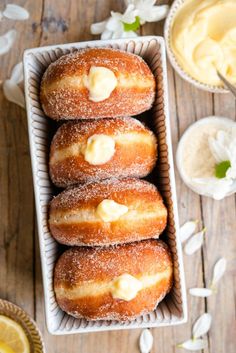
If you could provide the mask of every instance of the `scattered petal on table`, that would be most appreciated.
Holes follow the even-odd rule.
[[[214,267],[213,273],[212,286],[215,286],[218,281],[219,283],[219,281],[225,272],[226,270],[226,266],[227,262],[225,258],[220,258],[216,263]]]
[[[195,232],[198,221],[196,220],[194,221],[189,221],[183,224],[180,228],[180,238],[182,244],[185,241]]]
[[[18,105],[23,108],[25,108],[25,102],[24,95],[20,87],[15,83],[10,80],[6,80],[3,84],[3,91],[5,96],[9,101],[14,103]]]
[[[206,228],[205,227],[202,231],[197,233],[190,238],[185,246],[184,250],[187,255],[191,255],[195,252],[202,246],[204,238],[204,234],[206,230]]]
[[[204,335],[208,332],[211,326],[212,320],[212,318],[210,314],[209,313],[205,313],[199,317],[195,323],[192,331],[193,340],[195,340]]]
[[[140,337],[139,344],[140,352],[143,353],[149,353],[151,351],[153,344],[153,337],[149,329],[144,329],[141,334]]]
[[[189,289],[189,294],[190,294],[197,297],[208,297],[213,294],[213,293],[212,289],[204,288],[193,288]]]
[[[207,341],[206,341],[202,339],[198,339],[194,340],[190,339],[176,346],[180,348],[186,348],[184,349],[195,351],[195,350],[199,350],[203,349],[207,347]]]
[[[0,36],[0,55],[2,55],[8,52],[11,48],[16,38],[16,34],[17,34],[16,30],[12,29],[5,33],[4,35]]]
[[[9,19],[14,20],[27,20],[29,17],[29,12],[25,9],[22,7],[18,5],[12,4],[8,4],[3,12],[3,16]]]
[[[24,63],[20,62],[19,63],[15,65],[12,71],[11,75],[10,80],[15,83],[18,84],[23,81],[24,78],[23,73],[23,64]]]

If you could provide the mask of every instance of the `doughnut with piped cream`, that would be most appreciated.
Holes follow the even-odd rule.
[[[54,288],[57,301],[62,310],[77,318],[85,318],[91,320],[115,320],[122,321],[135,319],[139,315],[145,314],[154,310],[158,304],[170,290],[172,284],[173,268],[171,256],[166,244],[159,240],[148,240],[139,242],[112,247],[104,248],[91,248],[75,247],[65,251],[57,261],[54,272]]]
[[[127,115],[136,115],[151,108],[155,94],[155,79],[150,69],[143,59],[137,55],[122,51],[108,48],[88,48],[79,50],[69,54],[64,55],[50,65],[45,72],[42,79],[40,93],[40,97],[43,109],[47,116],[56,120],[69,119],[117,117]]]
[[[51,145],[49,165],[51,178],[54,184],[60,187],[66,187],[75,184],[93,181],[115,177],[120,178],[129,176],[134,177],[143,177],[150,173],[155,164],[157,155],[157,143],[155,135],[139,121],[133,118],[119,118],[115,119],[104,119],[64,123],[56,133],[52,141]]]
[[[78,187],[70,188],[64,191],[51,200],[49,214],[49,224],[51,233],[56,240],[60,243],[71,246],[77,245],[90,246],[105,246],[115,244],[131,242],[151,238],[158,238],[165,228],[167,220],[167,210],[164,204],[161,196],[154,185],[146,181],[133,178],[120,180],[114,179],[106,180],[101,182],[85,184]]]

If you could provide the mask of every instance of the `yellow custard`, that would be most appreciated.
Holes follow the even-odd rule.
[[[177,13],[172,24],[170,41],[171,47],[181,67],[191,76],[201,82],[212,85],[222,86],[222,83],[218,77],[217,70],[233,83],[236,83],[236,0],[186,0]]]
[[[140,290],[142,289],[142,282],[133,276],[129,274],[123,274],[115,279],[112,286],[111,291],[113,298],[121,299],[124,300],[129,301],[135,298]]]

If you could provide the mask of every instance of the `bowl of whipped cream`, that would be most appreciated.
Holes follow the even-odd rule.
[[[165,23],[164,34],[168,56],[173,67],[181,77],[201,89],[216,93],[227,93],[227,90],[218,76],[217,71],[227,78],[232,84],[236,84],[236,0],[175,0],[172,5]]]

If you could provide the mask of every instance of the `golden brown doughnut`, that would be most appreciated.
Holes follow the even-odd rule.
[[[54,273],[54,288],[57,301],[62,310],[77,318],[85,318],[91,320],[101,320],[101,319],[122,321],[134,319],[138,316],[153,311],[160,302],[170,290],[172,283],[173,267],[170,253],[166,244],[158,240],[149,240],[145,241],[112,247],[104,248],[86,248],[78,247],[72,248],[63,253],[57,262]]]
[[[129,242],[151,238],[158,238],[165,228],[167,220],[167,210],[159,193],[154,185],[144,180],[134,179],[129,179],[120,180],[113,179],[100,182],[87,184],[66,190],[61,193],[52,200],[50,204],[49,217],[49,224],[51,233],[56,240],[61,243],[67,245],[85,245],[89,246],[100,245],[108,245]]]
[[[135,177],[143,177],[150,173],[154,166],[156,161],[157,151],[157,143],[154,134],[140,122],[133,118],[119,118],[115,119],[104,119],[64,123],[56,133],[51,143],[50,160],[50,173],[53,183],[60,187],[64,187],[79,183],[93,181],[115,177],[119,178],[128,176]],[[98,143],[100,139],[105,137],[108,141]],[[96,146],[92,141],[96,140],[98,141]]]
[[[155,80],[153,75],[147,64],[140,56],[122,51],[106,48],[94,48],[90,49],[84,49],[68,54],[64,55],[53,63],[49,65],[43,76],[41,85],[40,96],[43,109],[46,115],[56,120],[63,119],[117,117],[127,115],[136,115],[151,108],[155,94]],[[93,101],[98,99],[103,99],[99,101]],[[108,88],[111,92],[106,92]]]

